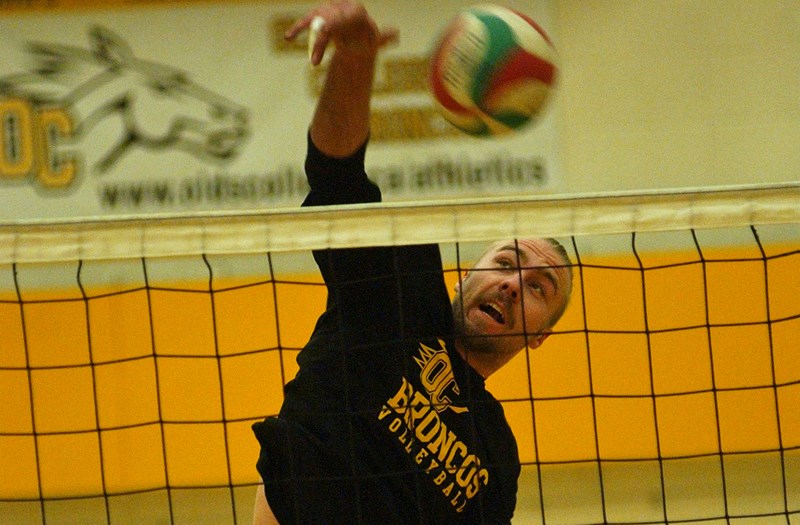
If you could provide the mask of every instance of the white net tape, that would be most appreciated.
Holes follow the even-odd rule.
[[[547,196],[408,204],[355,205],[344,208],[293,209],[254,213],[222,213],[199,215],[167,215],[138,218],[90,219],[66,222],[30,222],[0,225],[0,263],[111,259],[206,254],[238,254],[384,245],[399,245],[459,241],[485,241],[504,237],[561,236],[663,231],[773,224],[800,223],[800,182],[774,185],[553,197]]]

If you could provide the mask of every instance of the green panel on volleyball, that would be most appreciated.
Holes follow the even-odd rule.
[[[492,117],[496,120],[512,128],[517,128],[527,123],[532,118],[528,115],[522,114],[518,112],[504,112],[492,114]]]
[[[511,28],[505,21],[491,14],[470,11],[486,26],[489,42],[486,54],[480,63],[472,83],[472,98],[480,108],[484,105],[482,103],[485,93],[491,84],[492,75],[496,70],[498,65],[517,45]]]

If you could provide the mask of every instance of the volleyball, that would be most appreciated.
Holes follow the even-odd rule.
[[[534,20],[520,12],[494,4],[481,4],[463,10],[446,26],[432,53],[429,80],[430,90],[438,108],[445,119],[464,132],[478,136],[502,135],[519,130],[536,119],[541,113],[554,90],[557,71],[555,50],[549,37]]]

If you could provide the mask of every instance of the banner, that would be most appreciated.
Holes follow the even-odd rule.
[[[117,2],[44,0],[0,3],[0,143],[0,222],[37,219],[71,219],[93,216],[135,215],[231,209],[260,210],[299,205],[307,190],[303,168],[307,128],[325,71],[308,65],[305,40],[286,42],[282,33],[313,4],[276,2]],[[369,175],[381,185],[387,202],[548,192],[558,185],[557,141],[552,100],[540,120],[522,132],[503,138],[477,139],[459,132],[438,115],[427,87],[428,54],[442,29],[458,10],[471,4],[462,0],[411,3],[400,0],[365,2],[377,23],[400,28],[400,43],[381,54],[374,91],[372,133],[367,162]],[[506,1],[534,18],[553,36],[549,1]]]

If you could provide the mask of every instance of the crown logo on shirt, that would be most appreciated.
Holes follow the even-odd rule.
[[[436,411],[440,413],[449,408],[458,414],[468,412],[468,408],[454,404],[454,400],[460,395],[460,389],[455,379],[450,359],[444,341],[439,339],[439,348],[434,348],[423,343],[419,344],[419,355],[413,358],[421,369],[420,376],[420,382],[427,392]]]

